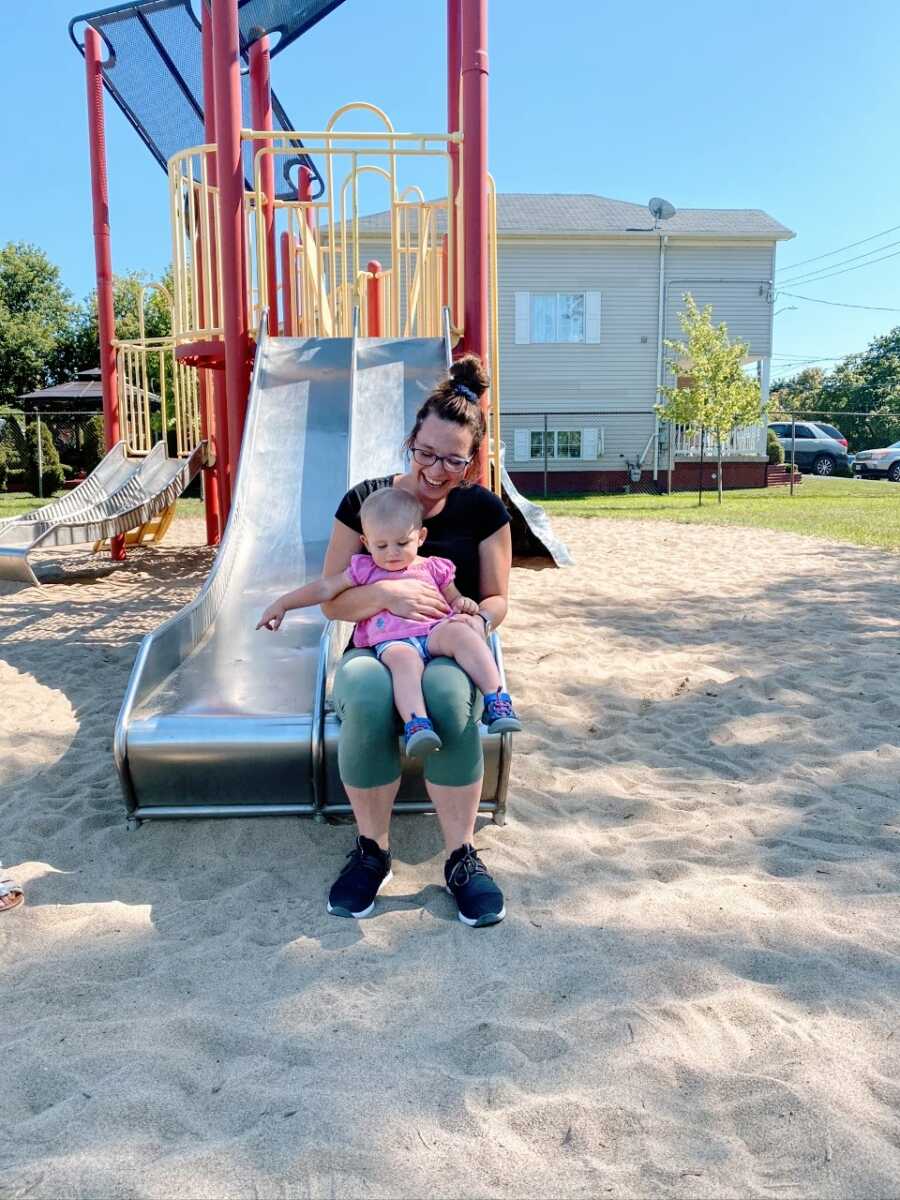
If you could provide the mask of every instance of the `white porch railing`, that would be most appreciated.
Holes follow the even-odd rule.
[[[729,459],[766,456],[766,435],[767,425],[764,421],[755,424],[738,428],[723,442],[722,449],[723,459]],[[673,452],[675,458],[699,458],[701,454],[701,429],[691,426],[675,425]],[[703,440],[703,458],[716,459],[718,452],[717,438],[714,433],[706,431]]]

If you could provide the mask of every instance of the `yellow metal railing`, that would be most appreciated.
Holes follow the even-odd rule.
[[[243,131],[242,140],[255,146],[253,188],[245,192],[248,327],[254,328],[269,296],[269,280],[275,275],[282,313],[270,315],[270,324],[291,335],[347,336],[351,331],[355,306],[362,313],[362,333],[367,334],[366,270],[370,258],[388,259],[380,273],[382,336],[440,336],[442,306],[449,304],[453,313],[462,312],[460,222],[447,220],[452,205],[459,211],[462,197],[451,195],[450,143],[461,141],[458,134],[421,134],[397,132],[384,112],[371,104],[352,102],[335,111],[323,132]],[[223,306],[216,248],[219,242],[218,190],[212,182],[214,146],[206,145],[183,150],[169,159],[173,271],[173,335],[177,343],[221,339],[223,332]],[[275,257],[270,261],[262,167],[265,158],[296,160],[301,140],[305,152],[325,160],[326,192],[319,200],[274,200]],[[444,161],[447,195],[428,202],[418,187],[401,187],[401,169],[414,159]],[[382,185],[384,214],[383,225],[365,221],[360,204],[360,183]],[[337,130],[337,123],[351,111],[363,111],[384,127],[371,133]]]
[[[173,335],[147,337],[145,332],[144,301],[149,288],[158,291],[173,311],[172,297],[163,285],[154,282],[141,289],[138,306],[139,320],[139,335],[137,339],[117,339],[114,343],[117,361],[117,378],[121,435],[131,455],[147,455],[154,443],[151,421],[151,406],[159,404],[162,436],[166,437],[170,402],[174,418],[177,456],[188,456],[201,441],[201,429],[197,370],[176,360],[176,341]]]

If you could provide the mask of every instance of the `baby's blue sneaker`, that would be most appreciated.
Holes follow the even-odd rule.
[[[521,731],[522,725],[513,708],[510,695],[505,692],[498,692],[486,694],[484,698],[484,710],[482,716],[482,721],[486,726],[489,732],[494,733],[516,732]]]
[[[427,717],[419,716],[413,713],[410,721],[406,722],[404,727],[405,745],[405,751],[408,757],[423,758],[431,752],[441,749],[442,743],[431,722]]]

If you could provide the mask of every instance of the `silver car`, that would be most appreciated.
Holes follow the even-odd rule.
[[[815,422],[798,420],[793,424],[794,434],[793,444],[795,465],[801,470],[821,476],[830,476],[838,472],[846,473],[849,468],[847,441],[834,426],[824,426]],[[785,452],[785,461],[790,463],[792,443],[792,423],[788,421],[769,422],[769,428],[774,431]]]
[[[900,440],[884,448],[880,448],[860,451],[855,455],[853,466],[854,474],[859,477],[880,478],[896,482],[900,479]]]

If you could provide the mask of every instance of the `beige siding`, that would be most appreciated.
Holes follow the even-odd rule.
[[[658,278],[658,244],[589,243],[573,241],[517,241],[501,239],[498,256],[502,414],[532,413],[535,417],[503,416],[502,431],[510,470],[543,470],[543,460],[523,462],[515,456],[515,427],[543,429],[543,412],[550,411],[549,429],[602,428],[604,448],[597,461],[564,460],[556,465],[569,470],[623,467],[623,456],[640,452],[652,429],[656,366]],[[602,294],[601,335],[599,344],[515,344],[515,292],[598,291]]]
[[[667,283],[665,337],[678,339],[682,336],[678,315],[683,306],[684,293],[690,293],[700,307],[711,305],[714,322],[726,322],[731,337],[748,343],[750,357],[768,357],[771,352],[771,284],[773,272],[773,244],[698,243],[684,244],[671,244],[667,250],[666,273]]]

